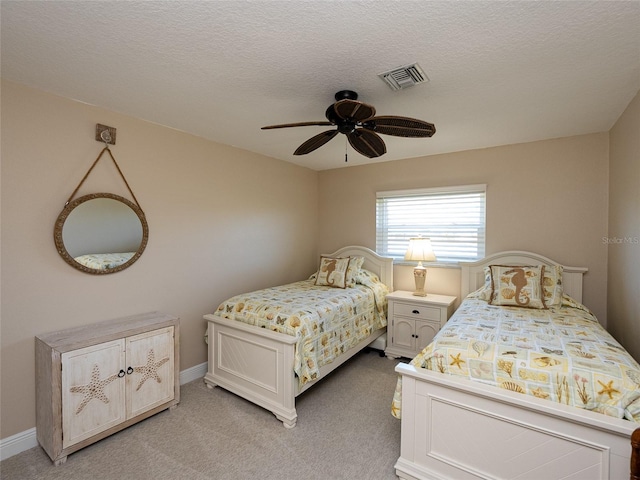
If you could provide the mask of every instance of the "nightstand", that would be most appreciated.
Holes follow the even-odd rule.
[[[415,296],[410,291],[395,291],[387,296],[388,306],[387,346],[384,353],[390,358],[406,357],[411,359],[429,344],[437,332],[442,328],[453,313],[453,305],[457,297],[433,294],[429,294],[425,297]]]

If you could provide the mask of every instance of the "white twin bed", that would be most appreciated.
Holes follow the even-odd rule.
[[[459,375],[448,375],[407,364],[399,364],[395,369],[401,376],[401,454],[395,466],[397,475],[405,479],[576,479],[629,479],[631,450],[630,437],[638,423],[592,411],[594,396],[606,398],[621,395],[622,383],[631,384],[629,395],[634,396],[633,382],[638,380],[634,367],[625,368],[627,373],[613,384],[602,376],[589,376],[583,369],[574,374],[566,368],[558,346],[549,347],[539,356],[526,345],[527,338],[518,338],[520,344],[511,348],[507,344],[491,347],[488,342],[470,341],[468,351],[456,350],[460,344],[446,338],[455,328],[455,316],[438,336],[452,347],[443,356],[432,349],[431,360],[446,357],[440,367],[455,373],[466,368],[468,375],[489,378],[496,375],[488,368],[482,371],[487,349],[495,348],[506,380],[500,387],[470,380]],[[559,264],[549,259],[529,252],[504,252],[462,266],[462,298],[484,285],[487,266],[492,265],[543,265],[551,269]],[[549,367],[549,384],[556,384],[556,389],[537,388],[540,398],[522,394],[531,384],[524,381],[545,373],[522,367],[533,357],[542,366]],[[577,301],[582,302],[582,276],[586,268],[564,267],[562,276],[564,292]],[[566,344],[573,354],[593,360],[594,343],[588,337],[583,344],[571,341]],[[612,351],[604,363],[627,362],[631,365],[635,362],[625,357],[621,347],[605,339],[605,349]],[[579,401],[582,392],[585,409],[567,405],[569,398]],[[570,319],[562,316],[559,330],[572,330]],[[597,385],[591,393],[579,389],[587,383],[585,376]],[[491,323],[488,317],[477,323],[480,333]],[[586,365],[584,358],[573,358],[575,365]],[[560,345],[560,340],[550,336],[547,341]],[[555,395],[561,402],[549,400]],[[582,327],[576,330],[582,336]],[[529,308],[514,308],[523,311]]]
[[[208,322],[208,370],[203,381],[211,388],[220,386],[270,411],[288,428],[295,427],[297,419],[294,399],[386,332],[386,314],[382,324],[373,321],[374,312],[359,311],[365,308],[384,310],[386,305],[372,299],[368,304],[364,297],[370,294],[369,288],[358,281],[354,288],[333,288],[326,286],[315,286],[315,281],[309,280],[303,286],[310,296],[330,295],[326,298],[318,298],[315,303],[297,309],[306,311],[301,314],[284,314],[282,308],[291,292],[289,286],[273,289],[274,307],[262,304],[254,308],[262,311],[249,311],[250,305],[243,295],[225,302],[216,313],[203,316]],[[393,266],[391,258],[382,257],[366,247],[348,246],[324,257],[333,258],[361,257],[363,262],[359,267],[380,279],[382,290],[393,291]],[[321,335],[317,343],[308,342],[306,348],[298,343],[301,336],[298,323],[302,317],[315,315],[320,310],[320,321],[312,319],[313,328],[326,329],[326,335]],[[338,325],[334,327],[335,319],[325,319],[321,316],[335,307],[339,308],[335,316],[346,318],[353,313],[355,333]],[[304,349],[328,350],[329,363],[310,365],[301,362],[316,362],[315,358],[310,360],[301,358]],[[238,321],[240,316],[264,328]],[[259,324],[273,315],[275,324]],[[305,379],[303,384],[293,365],[299,365],[298,372]],[[264,300],[270,294],[260,291],[260,296]],[[323,301],[322,310],[317,306]]]

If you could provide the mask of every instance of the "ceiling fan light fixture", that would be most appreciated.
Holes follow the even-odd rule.
[[[421,83],[429,82],[429,79],[417,62],[412,64],[403,66],[378,74],[379,77],[394,91],[405,89]]]

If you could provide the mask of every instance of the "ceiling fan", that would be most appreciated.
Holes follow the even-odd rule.
[[[334,126],[338,128],[325,131],[312,137],[300,145],[293,155],[305,155],[324,145],[339,133],[345,134],[351,146],[359,153],[369,158],[378,157],[386,153],[386,146],[379,134],[403,137],[431,137],[436,130],[433,124],[421,120],[399,116],[375,116],[376,110],[372,105],[357,101],[358,96],[356,92],[348,90],[342,90],[335,94],[336,101],[326,109],[325,116],[328,121],[303,122],[265,126],[262,130],[306,126]]]

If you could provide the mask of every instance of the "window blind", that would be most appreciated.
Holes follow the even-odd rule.
[[[469,185],[465,186],[386,192],[378,192],[376,206],[376,248],[380,255],[403,259],[409,242],[409,238],[420,236],[430,237],[438,262],[451,263],[462,261],[471,261],[485,257],[485,219],[486,185]]]

